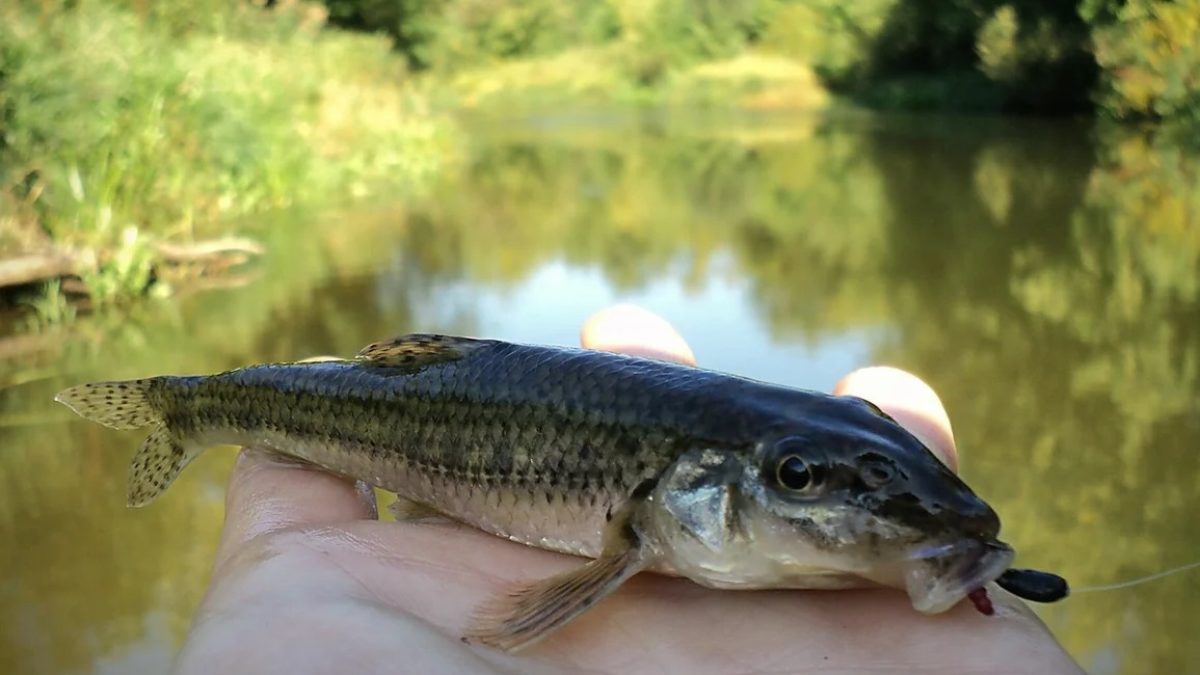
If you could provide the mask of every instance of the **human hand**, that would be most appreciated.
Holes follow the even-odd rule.
[[[992,585],[995,616],[981,616],[966,602],[936,617],[916,613],[903,592],[887,589],[828,591],[714,591],[682,579],[642,574],[546,640],[515,656],[463,643],[459,638],[477,604],[512,584],[543,578],[581,564],[579,559],[529,548],[459,525],[379,522],[370,488],[260,450],[242,452],[229,483],[225,526],[209,587],[175,667],[180,673],[461,672],[551,673],[583,670],[603,672],[863,672],[1078,673],[1078,668],[1024,603]],[[915,377],[892,369],[865,369],[842,379],[834,393],[856,395],[873,401],[918,436],[953,469],[957,461],[950,424],[937,396]],[[625,307],[602,312],[584,325],[583,346],[694,363],[689,347],[668,324],[647,312]]]

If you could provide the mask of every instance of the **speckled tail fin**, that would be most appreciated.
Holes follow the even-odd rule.
[[[84,418],[114,429],[134,429],[146,427],[162,420],[161,414],[150,401],[147,394],[155,378],[135,380],[87,383],[66,389],[55,396],[55,401],[62,403]]]
[[[179,473],[199,452],[201,448],[184,443],[171,432],[161,412],[152,402],[147,393],[159,378],[137,380],[89,383],[67,389],[56,395],[55,400],[64,404],[83,417],[114,429],[153,428],[135,455],[130,467],[127,500],[128,505],[137,507],[150,503],[170,485]]]
[[[460,359],[479,349],[497,343],[492,340],[469,338],[435,334],[409,334],[392,339],[373,343],[363,348],[358,354],[358,359],[379,366],[403,368],[417,368],[436,363]]]

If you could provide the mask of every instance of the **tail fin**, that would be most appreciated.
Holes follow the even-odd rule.
[[[55,401],[62,403],[83,417],[114,429],[133,429],[142,428],[162,421],[161,415],[150,402],[147,395],[152,378],[118,382],[101,382],[78,385],[58,393],[55,397]]]
[[[129,472],[127,502],[128,506],[139,507],[150,503],[170,485],[186,465],[192,461],[202,448],[193,444],[186,444],[170,429],[162,412],[151,400],[148,394],[154,385],[165,378],[150,378],[130,381],[89,383],[70,388],[57,394],[55,400],[67,406],[83,417],[114,429],[132,429],[151,427],[150,433],[134,456]]]

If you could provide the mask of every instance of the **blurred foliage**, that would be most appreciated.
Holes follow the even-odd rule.
[[[967,480],[998,508],[1022,564],[1064,573],[1077,587],[1125,580],[1200,558],[1200,543],[1191,524],[1200,505],[1200,408],[1200,201],[1200,153],[1172,134],[1020,120],[841,116],[836,120],[713,115],[707,118],[543,119],[535,130],[479,120],[466,161],[403,212],[347,215],[333,227],[268,226],[270,251],[259,279],[248,287],[147,306],[124,321],[82,322],[58,345],[0,368],[0,382],[30,382],[0,392],[0,418],[66,420],[48,401],[55,388],[80,380],[171,372],[210,372],[254,362],[354,352],[363,342],[412,329],[480,332],[487,320],[480,296],[505,299],[490,311],[505,311],[538,271],[558,264],[626,293],[677,280],[696,303],[657,309],[715,327],[727,320],[729,307],[707,301],[709,288],[731,283],[759,321],[737,329],[768,333],[781,345],[866,341],[869,359],[914,370],[935,385],[954,419]],[[220,520],[219,489],[230,455],[210,452],[152,509],[123,511],[123,475],[137,438],[76,423],[0,428],[6,450],[0,458],[0,534],[22,545],[0,551],[7,591],[0,598],[0,653],[15,654],[14,673],[77,670],[179,638],[201,590]],[[1194,572],[1126,590],[1078,595],[1041,611],[1056,633],[1089,671],[1130,673],[1195,671],[1200,652],[1187,628],[1199,620]],[[738,357],[762,360],[788,384],[806,385],[784,350]],[[154,626],[166,622],[168,637],[155,637]]]
[[[1096,32],[1096,58],[1105,72],[1097,98],[1100,106],[1120,117],[1148,117],[1177,118],[1200,121],[1200,0],[1155,1],[1151,0],[1129,0],[1115,12],[1115,21]]]
[[[549,54],[582,43],[600,42],[611,38],[617,29],[616,18],[611,6],[605,3],[565,3],[546,0],[508,4],[484,0],[463,0],[446,4],[440,17],[440,27],[431,57],[432,61],[447,69],[473,64],[480,55],[503,59]]]
[[[47,239],[62,247],[95,250],[96,268],[87,272],[102,282],[94,300],[103,301],[142,291],[147,274],[133,273],[121,256],[131,240],[149,245],[160,238],[184,239],[230,229],[230,221],[276,208],[343,200],[387,186],[392,190],[421,182],[450,156],[448,125],[429,116],[419,93],[401,87],[403,68],[389,51],[389,40],[322,30],[325,12],[320,5],[281,1],[268,10],[234,0],[211,0],[195,3],[79,2],[23,2],[0,7],[0,190],[10,197],[0,205],[0,243],[15,250]]]
[[[59,246],[80,250],[98,307],[149,289],[156,242],[248,228],[249,219],[271,209],[412,188],[454,158],[453,122],[444,109],[582,107],[617,102],[687,107],[819,108],[846,98],[879,108],[993,111],[1073,112],[1095,107],[1114,116],[1200,120],[1200,0],[1052,0],[943,0],[839,2],[832,0],[754,0],[740,4],[703,0],[605,0],[597,3],[515,2],[508,0],[329,0],[323,5],[297,0],[201,0],[197,2],[122,0],[20,0],[0,7],[0,213],[0,248],[7,252]],[[327,19],[339,26],[386,33],[388,37],[356,35],[328,28]],[[423,81],[409,76],[413,69],[430,71]]]
[[[815,99],[813,95],[761,94],[764,86],[776,92],[805,86],[812,92],[827,88],[868,105],[887,108],[1049,112],[1062,113],[1099,109],[1117,117],[1190,117],[1196,115],[1200,76],[1195,47],[1200,41],[1200,4],[1195,0],[940,0],[839,2],[835,0],[756,0],[734,3],[711,0],[605,0],[593,3],[516,2],[509,0],[440,0],[428,3],[378,0],[326,0],[333,21],[348,27],[389,32],[412,65],[461,78],[458,93],[474,103],[498,92],[497,104],[508,105],[525,90],[539,103],[562,100],[670,100],[682,90],[709,101],[728,101],[728,87],[708,95],[698,86],[674,86],[697,66],[750,56],[768,57],[766,61],[744,61],[738,75],[746,81],[732,90],[760,105],[788,106]],[[773,81],[769,73],[745,68],[745,64],[771,64],[771,58],[791,60],[793,68],[810,68],[821,76],[820,88],[807,78]],[[592,86],[571,88],[570,74],[590,79]],[[495,68],[518,61],[523,66]]]
[[[435,40],[435,19],[445,0],[326,0],[330,22],[343,27],[388,33],[394,40],[395,46],[407,59],[409,65],[416,69],[427,68],[431,61],[429,52]]]

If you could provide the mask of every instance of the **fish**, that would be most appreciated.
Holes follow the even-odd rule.
[[[575,619],[641,571],[680,576],[715,589],[836,589],[883,586],[903,590],[918,613],[942,613],[1005,573],[1016,553],[999,539],[1000,517],[918,439],[875,405],[863,399],[798,389],[674,363],[607,352],[435,334],[410,334],[368,345],[352,358],[254,365],[212,375],[164,376],[77,385],[55,397],[82,417],[116,429],[149,429],[129,468],[127,504],[136,508],[153,502],[202,450],[218,444],[262,447],[395,493],[397,520],[451,519],[522,544],[587,558],[578,568],[506,590],[481,604],[463,633],[464,640],[510,652],[528,647]],[[1016,575],[1012,588],[1034,585],[1035,577]]]

